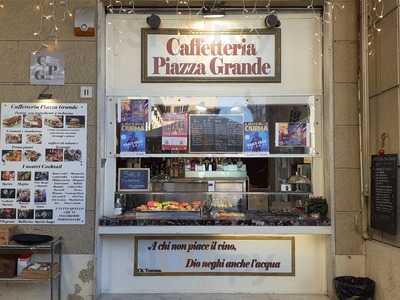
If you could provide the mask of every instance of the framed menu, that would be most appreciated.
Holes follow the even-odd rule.
[[[118,185],[118,190],[122,192],[137,191],[149,191],[150,173],[150,168],[119,168]]]
[[[197,115],[190,115],[190,152],[195,153],[234,153],[243,152],[243,139],[244,131],[243,114],[226,114],[222,115],[206,114],[199,114]]]
[[[372,200],[371,213],[371,227],[393,235],[397,234],[398,228],[398,217],[400,213],[399,196],[399,190],[398,188],[400,179],[399,172],[399,158],[397,154],[390,154],[392,155],[374,156],[372,158],[372,166],[371,175],[372,179],[371,186],[371,196]]]

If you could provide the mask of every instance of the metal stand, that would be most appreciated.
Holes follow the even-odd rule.
[[[30,283],[48,281],[50,289],[50,300],[61,300],[61,293],[62,251],[62,238],[60,237],[47,244],[42,244],[34,246],[29,246],[12,243],[8,245],[0,245],[0,254],[14,254],[18,255],[21,254],[25,254],[31,252],[34,254],[50,254],[50,263],[51,265],[49,278],[45,279],[29,279],[21,277],[5,278],[0,278],[0,282],[25,283]],[[54,263],[58,263],[58,269],[55,274],[53,269]]]

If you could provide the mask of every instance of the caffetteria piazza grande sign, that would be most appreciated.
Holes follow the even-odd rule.
[[[225,31],[205,31],[169,29],[152,30],[142,28],[142,82],[281,82],[281,33],[279,28],[273,29],[257,29],[250,31],[237,30]]]

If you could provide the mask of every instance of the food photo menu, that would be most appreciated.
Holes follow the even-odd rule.
[[[87,132],[87,105],[78,103],[4,103],[1,106],[1,133],[0,137],[1,155],[0,170],[1,174],[0,189],[0,224],[85,224],[86,188]]]

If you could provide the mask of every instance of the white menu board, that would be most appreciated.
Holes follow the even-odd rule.
[[[275,237],[219,236],[137,236],[135,239],[134,276],[164,276],[221,275],[280,276],[295,276],[295,237]]]
[[[1,106],[1,128],[0,143],[1,149],[0,214],[0,224],[85,224],[87,139],[87,105],[78,103],[4,103]]]

